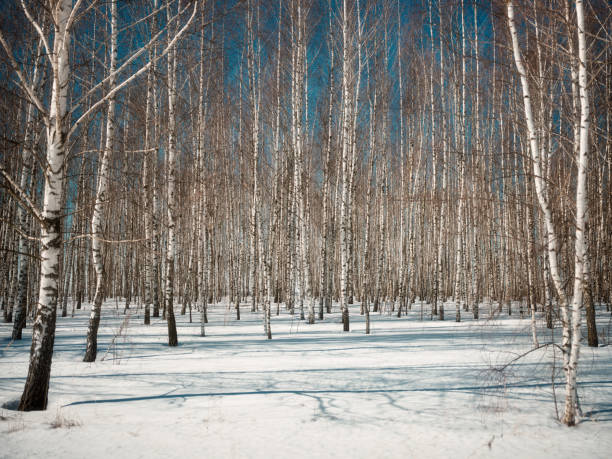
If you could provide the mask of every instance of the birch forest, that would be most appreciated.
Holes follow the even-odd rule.
[[[514,321],[526,337],[520,356],[538,353],[559,366],[552,381],[558,422],[571,427],[585,419],[580,397],[582,372],[600,357],[608,360],[612,295],[612,9],[607,0],[4,0],[0,5],[0,246],[1,360],[24,343],[23,360],[15,369],[21,389],[14,410],[46,410],[55,384],[53,359],[63,333],[78,334],[70,348],[73,367],[95,368],[114,344],[104,327],[111,314],[130,319],[130,330],[157,330],[164,339],[157,352],[178,352],[186,342],[205,353],[221,327],[253,322],[258,346],[279,346],[328,322],[339,343],[357,335],[375,336],[380,318],[404,332],[426,326],[452,326],[453,333],[495,333],[493,321]],[[299,334],[288,336],[283,324],[290,324]]]

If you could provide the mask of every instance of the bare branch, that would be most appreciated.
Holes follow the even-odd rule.
[[[0,173],[8,184],[8,189],[12,196],[18,200],[25,208],[28,212],[32,214],[39,222],[43,222],[43,217],[39,210],[31,200],[28,196],[26,192],[18,185],[8,173],[3,165],[0,165]]]

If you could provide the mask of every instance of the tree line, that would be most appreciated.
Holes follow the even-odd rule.
[[[565,424],[574,425],[582,309],[586,309],[587,344],[597,346],[596,307],[612,307],[612,254],[611,151],[612,10],[606,1],[528,0],[483,2],[472,0],[248,0],[231,3],[208,0],[101,1],[91,0],[9,1],[0,19],[1,125],[0,249],[5,260],[0,269],[0,299],[5,321],[13,323],[12,340],[19,340],[28,320],[33,325],[30,365],[20,410],[46,408],[57,312],[64,317],[88,303],[91,309],[83,360],[95,361],[102,302],[108,298],[125,298],[124,308],[143,307],[144,325],[159,316],[167,321],[169,346],[178,346],[175,313],[200,312],[200,335],[206,336],[207,306],[224,300],[239,321],[242,307],[262,315],[263,333],[272,339],[272,315],[290,312],[311,324],[340,307],[343,331],[350,331],[349,305],[359,302],[368,334],[370,311],[407,315],[417,298],[429,305],[422,318],[446,320],[449,312],[458,323],[466,313],[479,320],[483,304],[488,314],[517,314],[531,318],[533,347],[539,347],[536,317],[542,314],[548,328],[561,326],[566,388]]]

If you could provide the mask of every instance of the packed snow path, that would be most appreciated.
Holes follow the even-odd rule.
[[[579,377],[582,408],[586,416],[576,428],[563,427],[555,419],[551,378],[553,347],[531,353],[503,371],[498,368],[531,348],[529,321],[506,317],[476,321],[464,314],[463,322],[420,320],[420,305],[413,308],[408,317],[372,313],[372,335],[365,335],[363,319],[356,306],[351,312],[351,333],[342,333],[337,312],[310,326],[283,311],[272,319],[273,341],[264,339],[261,315],[243,308],[241,322],[222,305],[210,306],[206,337],[200,338],[198,316],[177,315],[180,347],[168,348],[166,323],[156,318],[150,327],[142,326],[142,312],[132,308],[127,319],[113,299],[104,305],[96,363],[82,363],[89,307],[72,318],[58,318],[48,411],[24,413],[0,409],[0,457],[140,457],[305,458],[326,457],[375,458],[404,457],[608,457],[612,448],[612,347],[583,348]],[[0,326],[0,404],[19,399],[27,371],[31,329],[24,330],[24,340],[10,344],[10,323]],[[562,374],[558,374],[556,394],[562,411]],[[608,327],[609,314],[601,310],[598,325]],[[550,342],[550,330],[540,329],[540,343]]]

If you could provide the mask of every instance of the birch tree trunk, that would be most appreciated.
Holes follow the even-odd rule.
[[[208,184],[204,177],[206,164],[204,144],[205,125],[208,112],[208,102],[207,98],[210,79],[212,71],[212,60],[209,56],[208,74],[205,85],[204,70],[205,36],[205,27],[204,4],[202,4],[202,23],[200,33],[200,64],[199,87],[197,127],[197,151],[196,158],[199,177],[194,191],[200,195],[193,198],[200,204],[196,222],[196,241],[199,249],[196,273],[197,299],[200,309],[200,336],[205,337],[205,325],[207,321],[208,287],[208,276],[211,268],[209,260],[208,215]],[[214,24],[211,35],[211,41],[214,40]]]
[[[331,157],[332,144],[333,122],[334,86],[334,61],[335,59],[332,23],[331,0],[328,1],[329,24],[328,44],[330,56],[329,85],[327,123],[327,137],[324,170],[324,182],[322,194],[323,202],[323,239],[321,249],[321,261],[322,265],[320,273],[320,286],[319,320],[323,320],[323,314],[324,308],[330,309],[331,301],[329,287],[329,262],[330,224],[330,213],[329,209],[330,199]]]
[[[342,31],[343,38],[342,75],[343,109],[342,152],[342,195],[340,204],[341,212],[340,218],[341,258],[340,291],[340,304],[343,326],[343,331],[350,331],[347,298],[349,251],[350,225],[348,204],[350,189],[350,182],[349,175],[351,172],[349,166],[351,116],[352,110],[352,101],[349,83],[350,71],[349,48],[350,44],[348,16],[349,12],[348,4],[348,0],[343,0]]]
[[[578,55],[576,55],[576,49],[573,34],[574,29],[571,27],[570,0],[565,0],[565,18],[567,25],[568,43],[570,64],[571,86],[572,90],[573,140],[573,152],[580,169],[579,161],[583,130],[582,119],[583,103],[580,85],[580,30],[578,30],[579,39],[578,48]],[[584,294],[588,296],[585,306],[586,311],[587,333],[588,345],[592,347],[598,347],[597,329],[595,319],[595,314],[593,302],[590,298],[589,294],[590,276],[588,260],[585,260],[586,265],[582,267],[584,276],[583,284]],[[585,231],[585,243],[588,246],[588,236]],[[588,247],[585,250],[585,255],[588,259]],[[586,222],[588,222],[588,218],[584,217]]]
[[[401,317],[402,309],[405,305],[407,292],[406,277],[406,261],[405,257],[406,249],[405,235],[406,231],[406,206],[405,199],[406,191],[407,159],[405,154],[404,99],[403,82],[402,59],[402,42],[401,25],[400,0],[397,0],[397,55],[398,77],[398,84],[400,105],[399,120],[400,129],[399,134],[399,157],[401,170],[400,193],[399,201],[400,203],[400,240],[399,244],[400,254],[399,281],[399,301],[397,318]],[[434,309],[436,302],[434,299]]]
[[[26,325],[27,302],[28,266],[29,262],[28,258],[29,244],[28,238],[20,233],[18,247],[18,261],[17,294],[14,309],[14,318],[12,336],[12,340],[22,340],[22,330]],[[33,147],[35,124],[33,118],[35,108],[33,104],[28,104],[26,117],[25,136],[24,134],[22,158],[23,163],[21,173],[20,186],[22,190],[26,190],[30,188],[30,183],[34,181],[32,179],[33,169],[33,155],[32,151]],[[20,206],[17,210],[16,220],[20,223],[21,231],[26,234],[29,233],[30,225],[29,226],[30,217],[24,208]],[[33,81],[38,82],[38,51],[37,49],[35,59]]]
[[[439,221],[438,248],[436,256],[436,264],[437,270],[435,282],[435,293],[436,303],[442,289],[442,297],[438,312],[440,321],[444,319],[444,304],[445,298],[444,291],[440,286],[443,274],[443,266],[444,228],[449,220],[446,215],[446,199],[447,177],[447,153],[448,149],[446,119],[446,97],[444,67],[445,60],[444,51],[442,45],[442,35],[439,33],[440,63],[440,89],[441,111],[442,145],[442,163],[443,167],[442,174],[442,188],[441,192],[442,196],[439,208]],[[442,29],[442,9],[439,0],[438,5],[438,11],[440,19],[440,29]]]
[[[248,39],[247,52],[247,60],[250,88],[250,99],[252,120],[251,127],[253,155],[252,160],[252,202],[250,216],[250,258],[249,281],[249,292],[252,297],[252,302],[251,311],[257,310],[257,299],[258,295],[257,286],[258,278],[257,274],[258,260],[258,254],[257,245],[258,241],[259,195],[258,170],[259,150],[259,91],[258,87],[259,69],[255,59],[256,46],[253,28],[254,14],[252,2],[249,0],[247,11],[247,35]]]
[[[465,240],[464,233],[465,208],[466,204],[465,170],[467,138],[466,119],[466,45],[464,15],[464,1],[461,0],[461,38],[462,46],[461,73],[462,77],[461,84],[461,111],[460,118],[461,142],[461,151],[459,154],[459,206],[457,216],[456,243],[455,250],[456,251],[455,264],[456,276],[454,290],[454,298],[456,310],[456,314],[455,318],[456,322],[461,322],[461,305],[462,297],[465,293],[461,288],[461,283],[462,277],[466,275],[464,267],[465,254],[463,249]]]
[[[145,263],[144,272],[145,276],[144,295],[144,325],[150,325],[151,305],[155,296],[154,290],[156,287],[156,283],[154,279],[155,274],[155,270],[153,266],[156,262],[156,257],[153,251],[154,246],[153,239],[155,237],[153,225],[153,204],[151,184],[153,180],[152,161],[152,150],[157,151],[151,147],[152,128],[151,130],[152,118],[152,113],[155,109],[153,81],[155,68],[152,64],[147,75],[147,84],[145,116],[145,134],[143,170],[143,194],[145,229]],[[153,18],[152,31],[155,34],[156,24]],[[157,8],[157,2],[154,2],[154,8]],[[152,60],[152,52],[148,57]]]
[[[38,302],[33,329],[28,374],[19,406],[19,411],[43,410],[47,407],[49,383],[55,333],[59,269],[62,245],[62,194],[65,178],[65,151],[68,128],[66,120],[70,70],[69,55],[70,41],[69,18],[72,11],[72,0],[59,0],[52,11],[54,34],[53,53],[51,57],[52,77],[52,85],[48,119],[46,121],[46,135],[47,141],[46,164],[44,171],[44,183],[43,206],[41,216],[41,257]]]
[[[167,171],[167,209],[168,227],[166,263],[165,307],[168,330],[168,345],[172,347],[178,345],[177,331],[173,306],[174,300],[174,278],[176,246],[176,218],[177,214],[176,205],[176,139],[177,135],[176,120],[176,109],[177,91],[176,87],[177,51],[175,45],[171,45],[168,54],[168,149],[166,157]],[[167,13],[170,20],[170,11],[168,7]],[[181,0],[177,8],[181,9]]]
[[[115,127],[115,96],[111,96],[108,100],[108,104],[106,124],[106,140],[99,167],[97,192],[91,224],[92,242],[92,255],[96,276],[96,290],[90,316],[87,334],[87,341],[84,362],[92,362],[96,360],[97,350],[97,335],[100,321],[101,309],[105,294],[104,281],[104,269],[102,253],[102,239],[104,208],[106,204],[109,178],[110,157],[113,150]],[[110,5],[111,11],[111,33],[109,78],[109,91],[114,90],[116,79],[115,74],[117,62],[117,1],[113,0]]]
[[[525,117],[527,124],[536,192],[547,230],[547,239],[548,257],[551,275],[560,300],[563,331],[562,347],[566,380],[566,397],[563,421],[568,426],[574,425],[577,412],[576,380],[580,343],[580,327],[587,256],[585,233],[587,218],[586,185],[586,174],[588,163],[589,100],[587,86],[586,59],[586,45],[583,4],[581,0],[576,0],[576,7],[579,43],[578,47],[579,69],[580,104],[580,146],[577,160],[578,166],[576,194],[576,218],[574,292],[572,303],[572,317],[569,316],[567,295],[560,274],[558,260],[558,241],[542,172],[542,159],[535,128],[527,76],[519,46],[514,17],[514,6],[512,0],[507,3],[508,22],[512,40],[515,63],[520,76],[523,93]]]
[[[588,218],[587,185],[587,179],[589,146],[590,104],[587,83],[587,49],[585,25],[585,16],[583,0],[576,0],[576,17],[578,33],[578,80],[580,100],[580,138],[577,162],[578,166],[576,192],[575,242],[574,282],[572,305],[570,354],[566,372],[567,372],[565,410],[563,421],[567,426],[575,425],[577,412],[577,389],[576,385],[581,335],[581,312],[583,304],[585,290],[588,286],[588,255],[586,234]]]

